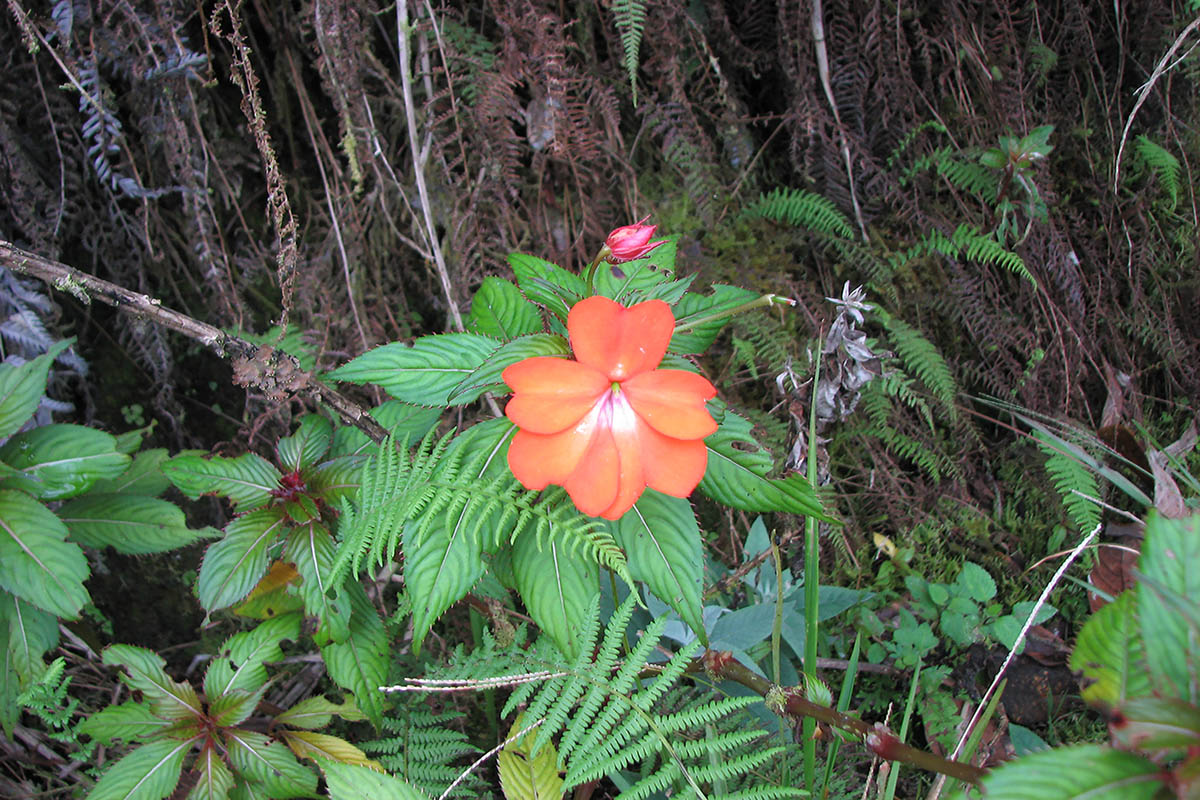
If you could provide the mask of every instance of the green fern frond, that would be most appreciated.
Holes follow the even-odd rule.
[[[848,220],[831,201],[820,195],[800,189],[777,188],[762,196],[745,210],[744,214],[783,222],[815,232],[845,239],[854,239],[854,231]]]
[[[927,120],[917,125],[903,137],[887,158],[887,168],[891,169],[895,161],[908,150],[914,140],[922,133],[928,129],[943,134],[947,133],[946,127],[936,120]]]
[[[931,432],[935,432],[935,427],[932,410],[927,400],[913,389],[916,380],[901,370],[894,369],[886,373],[867,386],[874,387],[883,396],[894,398],[902,404],[916,412],[926,424]],[[872,410],[868,409],[868,415],[874,419]],[[865,402],[867,392],[863,392]]]
[[[1092,530],[1101,520],[1101,511],[1099,505],[1075,492],[1094,498],[1099,498],[1099,487],[1095,476],[1073,452],[1078,446],[1065,441],[1042,430],[1034,429],[1032,434],[1042,452],[1047,456],[1045,468],[1061,497],[1069,518],[1078,531],[1085,532]]]
[[[976,162],[969,161],[956,157],[949,157],[936,165],[937,173],[955,187],[971,196],[990,203],[996,199],[999,191],[999,173],[995,170]]]
[[[991,235],[982,233],[973,226],[962,224],[954,232],[952,239],[965,253],[966,258],[977,263],[1000,266],[1026,279],[1036,288],[1037,283],[1019,255],[1006,249]]]
[[[466,715],[457,712],[433,713],[413,697],[383,720],[383,730],[389,736],[361,743],[362,750],[373,755],[390,772],[423,790],[431,797],[437,797],[463,775],[464,760],[478,755],[481,751],[469,742],[465,734],[455,728],[454,724]],[[486,785],[477,775],[469,774],[460,780],[448,797],[479,798],[485,793]]]
[[[617,28],[620,34],[623,50],[623,62],[629,77],[632,94],[633,106],[637,106],[637,73],[639,62],[639,52],[646,16],[646,0],[613,0],[613,13]]]
[[[879,440],[894,454],[913,463],[935,483],[939,483],[944,475],[949,474],[960,478],[962,473],[948,456],[926,443],[910,437],[891,427],[871,427],[862,430],[862,434]]]
[[[517,684],[503,710],[505,716],[524,706],[525,720],[541,720],[533,752],[556,736],[567,788],[644,763],[644,780],[622,793],[620,798],[644,798],[657,791],[675,786],[688,789],[688,794],[707,796],[705,787],[714,783],[735,783],[779,756],[780,749],[762,746],[766,730],[747,730],[746,725],[712,732],[712,727],[759,700],[752,697],[714,698],[691,696],[681,703],[677,695],[667,696],[691,664],[699,648],[698,641],[680,650],[648,680],[644,676],[649,659],[655,654],[666,622],[665,617],[648,624],[630,652],[624,653],[625,636],[638,601],[631,595],[616,609],[601,638],[597,613],[589,614],[578,657],[569,661],[543,639],[532,649],[500,652],[486,636],[484,646],[455,663],[453,672],[479,680],[499,673]],[[795,797],[799,793],[780,793],[773,788],[746,797]],[[527,680],[518,673],[546,676],[540,680]]]
[[[1174,210],[1177,204],[1180,186],[1180,175],[1181,169],[1180,162],[1173,154],[1144,135],[1139,135],[1135,140],[1135,151],[1139,157],[1155,174],[1163,187],[1171,198],[1170,210]]]
[[[947,416],[952,420],[957,419],[956,399],[959,388],[946,362],[935,346],[918,330],[880,308],[875,311],[888,331],[888,343],[898,354],[907,371],[921,380],[938,401]]]

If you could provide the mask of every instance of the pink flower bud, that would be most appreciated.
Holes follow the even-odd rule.
[[[648,241],[654,236],[657,225],[644,225],[649,215],[637,223],[620,227],[613,230],[604,242],[610,253],[607,257],[608,262],[616,264],[642,258],[659,245],[666,243],[666,239],[655,242]]]

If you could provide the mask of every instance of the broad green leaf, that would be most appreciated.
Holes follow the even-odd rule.
[[[699,485],[700,491],[719,503],[746,511],[757,512],[777,511],[807,515],[830,522],[815,492],[802,475],[795,473],[783,479],[770,479],[766,477],[773,464],[772,456],[753,437],[751,423],[736,414],[726,411],[717,431],[704,440],[708,450],[708,463],[704,477]]]
[[[374,383],[399,400],[417,405],[446,407],[449,392],[488,359],[500,345],[499,341],[477,334],[458,333],[427,336],[418,339],[410,345],[396,342],[377,347],[329,373],[327,377],[333,380],[356,383]]]
[[[1196,667],[1200,662],[1200,632],[1196,628],[1196,619],[1180,612],[1179,604],[1165,594],[1170,593],[1194,609],[1200,602],[1200,575],[1195,567],[1200,561],[1200,515],[1184,519],[1168,519],[1153,511],[1147,521],[1139,568],[1148,580],[1139,582],[1137,589],[1137,614],[1145,649],[1146,661],[1154,688],[1160,695],[1185,699],[1192,703],[1200,701]]]
[[[531,616],[541,629],[551,636],[560,651],[572,659],[578,656],[582,642],[581,637],[588,623],[586,616],[598,591],[598,570],[596,565],[576,549],[572,552],[564,543],[552,538],[539,543],[539,537],[527,533],[517,538],[512,547],[512,565],[519,593]]]
[[[667,243],[656,247],[648,257],[615,265],[603,262],[598,266],[594,281],[596,293],[610,298],[629,307],[645,298],[647,294],[653,294],[654,289],[670,281],[677,247],[677,237],[667,237]]]
[[[90,597],[83,585],[89,571],[83,552],[76,544],[66,541],[67,528],[55,515],[26,493],[0,489],[0,587],[60,617],[74,619]]]
[[[1080,631],[1069,664],[1072,670],[1081,672],[1091,684],[1082,690],[1082,698],[1091,705],[1114,707],[1129,698],[1147,694],[1151,686],[1144,664],[1144,643],[1140,635],[1136,615],[1136,591],[1127,591],[1120,594],[1115,601],[1104,606],[1091,617]]]
[[[344,642],[332,643],[320,648],[329,676],[340,686],[352,692],[359,708],[377,728],[382,722],[383,696],[379,690],[386,680],[388,663],[388,642],[383,624],[361,585],[353,580],[346,584],[345,594],[351,601],[350,635]]]
[[[331,800],[429,800],[428,796],[401,779],[366,767],[326,760],[318,760],[318,764],[324,774]]]
[[[486,277],[472,300],[470,312],[465,324],[469,331],[486,335],[504,341],[525,335],[540,332],[542,328],[542,320],[540,312],[536,306],[525,299],[515,285],[508,281],[497,277]]]
[[[229,497],[238,511],[250,511],[270,501],[272,491],[278,488],[281,475],[278,469],[265,459],[255,453],[247,453],[233,458],[217,457],[208,458],[193,454],[178,455],[163,464],[162,471],[179,490],[193,500],[207,494]]]
[[[286,471],[297,472],[315,464],[325,455],[331,443],[333,426],[327,419],[316,414],[306,414],[300,421],[298,429],[292,436],[281,439],[276,445],[276,454],[279,465]]]
[[[7,437],[19,430],[34,414],[44,393],[49,369],[57,355],[71,345],[73,339],[56,342],[43,354],[22,365],[0,364],[0,438]]]
[[[528,358],[543,356],[566,356],[571,351],[566,339],[556,334],[537,333],[518,338],[508,342],[500,348],[484,363],[450,392],[448,400],[451,405],[458,405],[470,402],[489,391],[506,394],[510,391],[503,381],[501,376],[504,369],[513,364]]]
[[[956,583],[965,589],[972,599],[981,603],[991,600],[996,594],[996,585],[992,577],[980,566],[972,562],[967,561],[963,563],[961,571],[956,579]]]
[[[133,750],[110,768],[87,796],[87,800],[160,800],[170,794],[178,784],[184,757],[193,744],[192,740],[185,741],[163,740],[144,744]]]
[[[325,462],[305,471],[304,476],[309,494],[320,499],[331,506],[336,506],[341,499],[353,496],[357,491],[361,482],[361,470],[367,459],[366,455],[345,455]]]
[[[109,744],[114,739],[121,739],[129,743],[154,737],[175,725],[174,721],[156,716],[150,706],[140,701],[128,701],[121,704],[104,708],[99,712],[90,715],[80,723],[78,730],[102,744]]]
[[[352,698],[342,703],[335,703],[322,696],[316,696],[302,700],[276,717],[276,723],[293,727],[314,730],[328,726],[333,716],[338,716],[348,721],[361,721],[366,719],[365,715],[360,711]]]
[[[156,497],[171,486],[171,482],[163,475],[161,467],[169,458],[168,451],[162,447],[138,452],[132,456],[132,462],[124,472],[114,478],[102,479],[95,482],[89,491],[93,494],[120,494]]]
[[[93,492],[71,500],[58,509],[57,516],[67,527],[71,540],[98,550],[110,545],[119,552],[134,555],[163,552],[183,546],[199,539],[219,536],[221,532],[213,528],[191,529],[187,527],[185,515],[179,507],[168,501],[150,496],[115,494],[99,494]]]
[[[454,525],[438,525],[417,540],[416,533],[418,526],[412,522],[405,526],[403,541],[405,583],[412,596],[421,598],[421,602],[413,605],[413,651],[418,653],[424,639],[435,621],[452,605],[463,598],[483,573],[485,566],[482,556],[482,537],[472,530],[471,520],[459,517]]]
[[[103,652],[103,664],[124,667],[123,682],[132,689],[142,692],[143,699],[157,716],[174,721],[203,718],[203,710],[196,692],[190,685],[174,681],[165,672],[165,662],[157,653],[137,646],[119,644],[110,646]]]
[[[714,284],[710,295],[702,295],[690,292],[683,295],[673,310],[676,320],[676,328],[669,346],[671,352],[681,354],[698,354],[708,349],[716,339],[723,327],[731,320],[730,315],[712,320],[715,316],[757,299],[760,295],[751,291],[728,285]]]
[[[1143,751],[1200,747],[1200,709],[1193,705],[1177,699],[1144,696],[1131,699],[1120,706],[1118,714],[1110,725],[1115,743],[1127,749]]]
[[[702,640],[707,639],[701,616],[701,603],[703,556],[700,531],[690,503],[686,499],[671,497],[648,488],[632,509],[616,521],[608,523],[614,538],[626,553],[629,571],[634,579],[645,582],[654,595],[674,609]]]
[[[302,730],[298,731],[286,730],[279,733],[296,757],[309,759],[319,762],[323,759],[370,768],[383,772],[383,768],[378,762],[371,759],[360,749],[341,738],[331,735]]]
[[[552,743],[544,743],[535,754],[530,752],[536,739],[533,730],[516,740],[509,742],[497,756],[497,765],[501,786],[507,800],[559,800],[563,797],[564,781],[558,770],[558,755]],[[509,733],[509,739],[524,729],[524,716],[519,714]]]
[[[266,509],[250,512],[234,519],[226,527],[226,536],[208,548],[203,559],[197,583],[197,593],[203,607],[210,612],[243,600],[268,569],[268,549],[279,533],[287,529],[286,519],[278,511]]]
[[[10,647],[0,647],[0,726],[6,738],[11,739],[15,727],[22,711],[16,700],[21,690],[16,670],[13,664],[13,654]],[[0,643],[7,644],[10,638],[9,626],[6,619],[0,618]]]
[[[254,691],[231,690],[210,701],[208,714],[217,726],[224,727],[235,726],[245,721],[254,712],[262,698],[269,684],[265,684]]]
[[[9,656],[8,661],[18,678],[22,688],[26,688],[43,674],[45,667],[43,655],[57,645],[59,638],[58,621],[54,616],[7,592],[0,592],[0,621],[7,621],[8,639],[0,639],[0,646],[7,647]]]
[[[266,684],[268,677],[264,663],[281,660],[284,656],[279,644],[285,640],[293,641],[299,639],[301,619],[299,614],[287,614],[261,623],[252,630],[234,634],[223,644],[220,655],[211,662],[205,676],[204,685],[206,696],[211,700],[231,691],[253,692]]]
[[[443,409],[426,407],[396,400],[388,400],[371,410],[371,416],[393,435],[398,440],[409,439],[417,442],[428,433],[440,419]]]
[[[326,641],[344,641],[349,634],[348,624],[350,615],[349,603],[344,597],[340,587],[331,585],[329,579],[334,557],[334,543],[329,531],[317,522],[296,527],[289,533],[284,546],[283,559],[293,564],[302,579],[298,588],[308,614],[317,617],[320,623],[318,634]]]
[[[19,472],[14,475],[7,475],[0,483],[4,488],[22,489],[43,500],[63,499],[84,493],[99,479],[116,477],[125,471],[131,460],[129,456],[117,451],[115,438],[105,432],[77,425],[53,424],[14,435],[0,450],[0,461]]]
[[[271,797],[277,800],[299,797],[316,797],[317,776],[298,762],[284,744],[272,741],[266,735],[238,728],[224,729],[220,737],[224,743],[230,764],[236,772],[262,784]]]
[[[196,759],[194,767],[198,774],[198,780],[186,800],[225,800],[234,784],[234,776],[224,762],[214,746],[206,744]]]
[[[1001,765],[984,776],[981,782],[987,800],[1031,800],[1037,798],[1064,800],[1152,800],[1163,787],[1159,778],[1160,768],[1152,762],[1140,756],[1101,745],[1086,744],[1037,752]]]
[[[580,277],[546,260],[528,254],[512,253],[507,259],[515,274],[519,288],[526,298],[545,307],[565,324],[570,308],[589,293],[586,285]]]

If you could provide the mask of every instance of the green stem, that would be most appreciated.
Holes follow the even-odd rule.
[[[677,333],[690,330],[698,326],[714,321],[723,319],[759,308],[768,307],[772,305],[781,305],[796,306],[796,300],[771,293],[767,293],[755,299],[731,308],[715,312],[709,315],[697,318],[675,327],[674,332]]]
[[[804,582],[805,596],[805,650],[803,660],[804,671],[810,686],[817,678],[816,670],[819,617],[819,550],[818,521],[812,517],[806,517]],[[818,480],[817,462],[816,401],[819,384],[821,363],[818,357],[815,365],[811,396],[813,400],[810,410],[806,477],[811,487],[816,491]],[[805,717],[802,731],[805,781],[808,789],[813,790],[815,777],[815,720],[810,717]],[[821,342],[818,342],[817,353],[822,352]]]
[[[584,272],[585,281],[587,286],[589,296],[595,294],[595,290],[594,283],[599,264],[611,255],[611,251],[607,245],[604,245]]]
[[[772,535],[770,543],[775,570],[776,584],[776,594],[775,615],[771,640],[774,680],[776,684],[781,684],[780,642],[782,622],[783,602],[781,553]]]

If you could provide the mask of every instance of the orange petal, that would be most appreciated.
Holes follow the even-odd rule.
[[[551,483],[563,485],[578,467],[593,437],[595,428],[594,419],[560,433],[548,435],[535,434],[522,430],[517,431],[509,447],[507,459],[511,471],[526,489],[541,490]]]
[[[620,381],[657,367],[666,352],[674,327],[674,319],[669,306],[661,300],[646,301],[628,309],[605,297],[592,295],[573,306],[568,317],[568,328],[572,349],[579,362],[601,371],[611,380]]]
[[[645,472],[645,481],[647,486],[665,494],[677,497],[687,497],[696,487],[703,477],[707,464],[707,449],[702,440],[681,440],[663,436],[647,426],[641,434],[642,455]]]
[[[574,472],[562,484],[579,510],[587,516],[597,516],[611,506],[618,495],[619,477],[619,458],[610,430],[601,428],[596,433]]]
[[[643,439],[645,432],[653,433],[628,404],[627,400],[617,393],[611,405],[611,424],[612,438],[618,459],[618,487],[616,496],[610,506],[600,513],[603,518],[617,520],[634,505],[645,489]]]
[[[716,390],[708,380],[697,374],[680,370],[654,370],[636,376],[622,383],[621,390],[639,416],[661,434],[677,439],[701,439],[717,431],[717,425],[705,407],[704,402],[716,395]]]
[[[612,384],[602,373],[574,361],[550,357],[535,357],[511,365],[502,372],[502,379],[516,392],[505,408],[506,416],[521,429],[536,434],[554,434],[572,427],[587,415]]]

